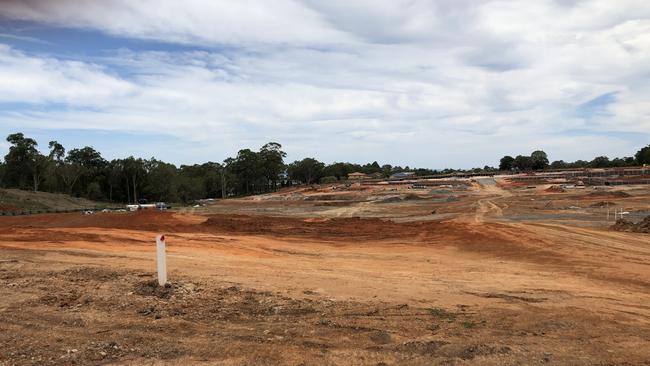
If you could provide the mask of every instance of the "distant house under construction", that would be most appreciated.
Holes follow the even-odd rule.
[[[348,180],[361,180],[366,179],[369,177],[364,173],[358,172],[355,172],[348,174]]]

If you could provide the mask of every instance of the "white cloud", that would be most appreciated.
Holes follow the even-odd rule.
[[[261,0],[223,1],[207,1],[199,0],[171,1],[146,0],[142,1],[116,0],[108,2],[100,1],[60,0],[62,1],[20,0],[18,1],[2,1],[0,12],[6,16],[18,19],[32,20],[67,27],[93,28],[115,35],[178,42],[190,44],[213,44],[265,43],[269,42],[309,44],[316,42],[321,43],[333,43],[349,40],[348,36],[344,33],[329,27],[317,13],[295,1],[287,0],[265,1]]]
[[[63,61],[53,58],[31,57],[12,49],[5,45],[0,44],[0,101],[9,102],[42,103],[46,102],[65,103],[77,106],[99,106],[109,103],[116,98],[127,96],[136,88],[131,83],[113,76],[103,71],[100,66],[77,61]]]
[[[273,139],[284,143],[293,159],[307,154],[328,160],[379,160],[384,162],[437,167],[493,164],[501,155],[542,148],[558,159],[590,158],[599,154],[630,155],[637,147],[618,135],[629,133],[648,137],[650,124],[648,76],[650,72],[650,9],[641,1],[467,1],[301,1],[188,2],[164,1],[148,2],[48,1],[4,1],[0,6],[0,15],[68,27],[96,29],[113,35],[191,44],[203,51],[144,52],[124,49],[110,51],[105,58],[70,60],[22,52],[5,46],[0,47],[0,101],[65,106],[46,110],[25,108],[3,112],[3,124],[45,128],[78,128],[164,134],[205,146],[215,144],[215,155],[225,156],[246,143],[253,147]],[[611,104],[602,106],[603,114],[588,116],[577,113],[580,105],[606,93],[617,93]],[[562,131],[583,131],[585,136]]]

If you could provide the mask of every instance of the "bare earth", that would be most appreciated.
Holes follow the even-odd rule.
[[[630,212],[630,219],[650,213],[650,187],[630,186],[604,190],[585,189],[557,193],[542,186],[532,189],[484,179],[453,187],[420,189],[386,186],[297,189],[251,198],[213,202],[200,209],[165,212],[70,214],[0,217],[0,365],[47,364],[390,365],[650,365],[650,235],[610,231],[614,208]],[[158,288],[154,281],[154,236],[159,233],[167,234],[170,287]]]

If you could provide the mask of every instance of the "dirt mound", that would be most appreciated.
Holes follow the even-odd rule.
[[[0,228],[5,227],[16,228],[20,227],[37,228],[83,228],[87,227],[108,228],[150,231],[163,230],[171,232],[181,230],[187,224],[182,221],[175,218],[173,213],[154,210],[141,210],[143,211],[118,213],[96,213],[92,215],[84,215],[80,213],[56,214],[49,214],[30,216],[4,217],[0,222]]]
[[[260,235],[268,235],[288,237],[309,237],[327,240],[336,240],[342,238],[352,238],[356,240],[372,239],[377,240],[420,236],[435,235],[451,229],[453,225],[436,221],[399,223],[375,218],[336,218],[317,221],[286,217],[272,217],[237,215],[213,215],[201,225],[210,230],[215,230],[221,233]]]
[[[387,231],[381,228],[391,224],[378,219],[362,219],[358,218],[330,219],[322,221],[305,220],[296,218],[282,217],[271,217],[236,215],[216,215],[209,218],[203,225],[211,229],[229,233],[309,237],[342,237],[351,233],[355,233],[357,237]]]
[[[561,187],[556,185],[553,185],[551,186],[545,190],[546,192],[553,193],[562,193],[567,191]]]
[[[603,198],[624,198],[631,197],[631,195],[623,191],[609,191],[607,192],[595,191],[590,193],[586,195],[585,194],[585,198],[596,198],[594,197]]]
[[[423,200],[427,198],[425,197],[423,197],[413,193],[409,193],[404,196],[404,200]]]
[[[617,205],[613,202],[609,201],[599,201],[601,202],[597,202],[589,206],[595,208],[600,208],[605,207]]]
[[[352,205],[356,202],[350,201],[325,201],[327,202],[323,202],[315,203],[314,206],[319,207],[347,207]]]
[[[304,200],[309,201],[344,201],[359,200],[359,196],[352,194],[317,194],[315,195],[311,195],[304,197]]]
[[[81,198],[74,197],[64,194],[41,192],[37,192],[15,189],[0,189],[0,211],[17,211],[30,210],[53,209],[78,209],[101,206],[100,203]]]
[[[407,201],[425,200],[432,197],[426,197],[413,193],[409,193],[401,195],[392,195],[377,199],[372,203],[397,203]]]
[[[168,283],[164,286],[159,286],[157,280],[150,280],[135,284],[134,293],[143,296],[154,296],[163,299],[169,299],[174,293],[178,288],[177,284]]]
[[[307,238],[347,246],[351,243],[356,246],[377,241],[397,241],[401,243],[411,242],[420,245],[449,245],[464,250],[502,257],[514,257],[543,262],[550,260],[557,262],[557,258],[542,250],[530,250],[530,248],[522,248],[520,242],[522,235],[521,230],[511,231],[504,225],[493,223],[485,223],[478,227],[472,224],[447,221],[425,221],[397,222],[372,218],[340,218],[319,220],[284,217],[233,215],[212,215],[202,225],[204,230],[219,235],[249,235],[284,238]]]
[[[402,202],[404,201],[403,197],[397,196],[391,196],[372,202],[375,203],[381,203],[379,204],[388,203],[397,203]]]
[[[615,224],[611,228],[612,230],[626,232],[646,233],[650,233],[650,216],[648,216],[638,223],[634,223],[630,221],[623,219],[618,219]]]

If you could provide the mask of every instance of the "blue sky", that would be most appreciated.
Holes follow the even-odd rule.
[[[382,1],[249,0],[241,2],[211,1],[138,1],[25,0],[0,2],[0,135],[21,131],[37,139],[44,149],[50,140],[57,140],[69,148],[91,145],[110,158],[129,156],[154,157],[179,164],[222,160],[243,148],[256,149],[270,140],[282,143],[290,160],[310,156],[325,161],[374,162],[435,168],[495,165],[503,154],[525,154],[543,148],[553,160],[591,159],[597,155],[629,156],[650,141],[650,8],[642,1],[585,0],[581,1],[400,0]],[[8,145],[0,141],[0,153],[4,154]]]

